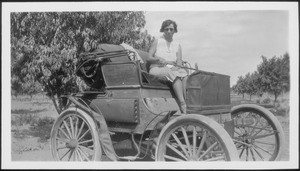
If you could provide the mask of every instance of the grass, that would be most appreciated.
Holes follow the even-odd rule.
[[[47,141],[50,137],[50,134],[52,126],[54,122],[54,118],[51,118],[46,116],[39,118],[37,115],[33,114],[23,114],[25,115],[20,115],[11,121],[13,129],[12,130],[14,133],[14,137],[23,139],[21,138],[33,137],[37,137],[39,138],[39,142],[43,142]]]
[[[41,95],[42,96],[34,96],[33,98],[29,98],[25,96],[21,96],[12,99],[11,114],[11,121],[12,131],[15,138],[19,138],[21,139],[29,137],[37,137],[39,140],[39,142],[44,142],[48,140],[50,136],[51,129],[56,117],[58,116],[54,108],[51,100],[46,97]]]
[[[258,104],[270,110],[274,115],[279,116],[289,116],[289,109],[290,111],[289,102],[289,92],[281,95],[277,98],[277,102],[274,103],[274,96],[267,93],[263,94],[263,96],[261,97],[256,96],[252,96],[250,101],[250,96],[246,95],[245,95],[243,99],[242,95],[231,94],[231,101],[232,105],[237,105],[243,103],[253,103]]]

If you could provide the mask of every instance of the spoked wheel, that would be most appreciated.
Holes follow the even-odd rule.
[[[101,159],[102,151],[97,131],[96,126],[93,120],[88,114],[81,110],[77,108],[70,108],[62,113],[59,117],[55,122],[52,128],[51,135],[51,148],[52,154],[55,160],[62,161],[96,161]]]
[[[242,105],[234,107],[232,111],[232,117],[234,121],[234,141],[238,151],[240,159],[246,161],[270,161],[279,160],[283,148],[284,138],[283,130],[279,122],[275,116],[269,111],[261,106],[253,105]]]
[[[180,116],[170,121],[163,129],[160,134],[157,142],[156,155],[156,161],[228,161],[239,160],[236,149],[232,140],[228,133],[223,129],[223,127],[213,120],[207,117],[193,114],[188,115]]]

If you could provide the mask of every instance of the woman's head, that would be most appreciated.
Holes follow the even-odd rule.
[[[173,29],[174,33],[177,33],[177,25],[175,21],[168,19],[169,20],[165,20],[162,24],[161,27],[160,32],[164,32],[167,27],[170,27],[170,25],[173,25],[174,31]]]

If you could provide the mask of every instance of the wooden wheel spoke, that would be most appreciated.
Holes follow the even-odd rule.
[[[78,149],[78,153],[79,151],[84,157],[85,158],[89,161],[90,161],[90,160],[86,154],[83,150],[80,149],[82,148],[76,148]]]
[[[258,155],[263,161],[264,159],[264,158],[254,147],[253,149]]]
[[[255,161],[256,161],[253,150],[251,147],[250,150],[252,156],[252,160]]]
[[[71,153],[70,151],[68,159],[70,162],[72,155],[73,157],[74,150],[75,149],[71,150]]]
[[[263,130],[269,130],[265,128],[269,126],[268,124],[266,127],[262,128],[256,125],[255,126],[249,125],[243,125],[237,124],[239,125],[235,125],[236,127],[240,129],[242,126],[245,130],[246,128],[249,129],[249,128]]]
[[[74,134],[74,138],[77,138],[78,127],[78,123],[79,119],[80,118],[76,117],[75,130]]]
[[[274,135],[276,134],[275,130],[274,133],[267,134],[259,135],[256,136],[252,138],[257,139],[263,138]]]
[[[232,140],[237,143],[243,143],[242,140],[243,142],[243,138],[239,137],[234,137]]]
[[[188,160],[186,156],[185,156],[179,151],[174,147],[168,143],[166,144],[167,146],[168,147],[178,154],[179,155],[186,160]]]
[[[79,139],[78,137],[78,143],[90,130],[89,129],[83,134],[82,135]]]
[[[74,161],[78,161],[78,156],[77,151],[78,150],[74,149]]]
[[[71,153],[71,149],[69,149],[61,158],[60,156],[60,160],[62,160],[70,151]]]
[[[184,161],[184,160],[177,158],[167,155],[164,155],[164,158],[169,159],[175,161]]]
[[[259,149],[272,156],[272,154],[268,151],[265,149],[257,145],[258,144],[253,144],[253,146]]]
[[[93,142],[93,139],[88,139],[90,140],[81,141],[83,142],[78,142],[78,144],[88,143],[89,142]]]
[[[216,142],[210,146],[199,158],[198,160],[202,159],[205,155],[209,153],[218,143]]]
[[[243,126],[238,126],[235,128],[238,128],[239,132],[240,130],[241,135],[242,135],[244,131],[240,128]]]
[[[259,122],[256,117],[255,121],[256,121],[254,126],[253,126],[251,131],[250,134],[251,135],[252,135],[254,131],[257,127],[255,126],[257,126]]]
[[[258,128],[256,129],[261,129],[253,135],[253,137],[259,134],[261,131],[266,130],[266,128],[270,125],[267,125],[262,128]]]
[[[238,150],[244,148],[242,146],[244,145],[235,143],[236,147]]]
[[[275,146],[276,144],[264,142],[255,140],[254,142],[256,143],[265,144],[266,145]]]
[[[238,143],[239,146],[240,144],[239,148],[240,147],[243,145],[247,146],[247,147],[251,146],[251,144],[240,141],[239,141],[235,139],[233,139],[234,143]]]
[[[84,161],[81,156],[78,150],[75,151],[80,161]]]
[[[74,160],[78,161],[81,161],[80,157],[81,157],[78,153],[77,147],[74,151],[75,155],[76,155],[76,159]]]
[[[172,135],[175,140],[180,147],[188,158],[189,155],[186,150],[184,146],[182,144],[178,138],[176,134],[172,133]]]
[[[79,137],[83,128],[85,124],[85,122],[83,121],[80,128],[76,137],[77,139]]]
[[[67,135],[67,134],[63,129],[59,128],[58,129],[69,139],[71,139],[71,137]]]
[[[193,127],[193,156],[196,156],[196,137],[197,139],[196,129],[197,128]]]
[[[188,137],[186,131],[182,126],[181,128],[182,132],[184,136],[185,141],[189,151],[190,155],[191,157],[192,155],[192,151],[190,143],[188,139]]]
[[[79,147],[91,152],[92,154],[93,152],[93,150],[87,147],[80,145],[79,146]]]
[[[67,130],[67,131],[70,136],[68,137],[72,138],[73,138],[73,137],[69,128],[66,122],[64,121],[63,120],[64,125]]]
[[[72,136],[74,139],[75,137],[75,132],[73,122],[72,116],[69,117],[71,130]]]
[[[239,157],[240,159],[242,155],[245,149],[246,148],[243,148],[239,155]]]
[[[246,161],[249,161],[249,148],[246,148]]]
[[[200,144],[198,148],[197,154],[194,156],[199,156],[205,142],[207,137],[207,133],[205,130],[201,140]]]

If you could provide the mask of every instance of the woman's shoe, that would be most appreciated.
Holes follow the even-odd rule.
[[[185,114],[187,113],[186,108],[187,107],[185,102],[180,102],[180,108],[182,113]]]

